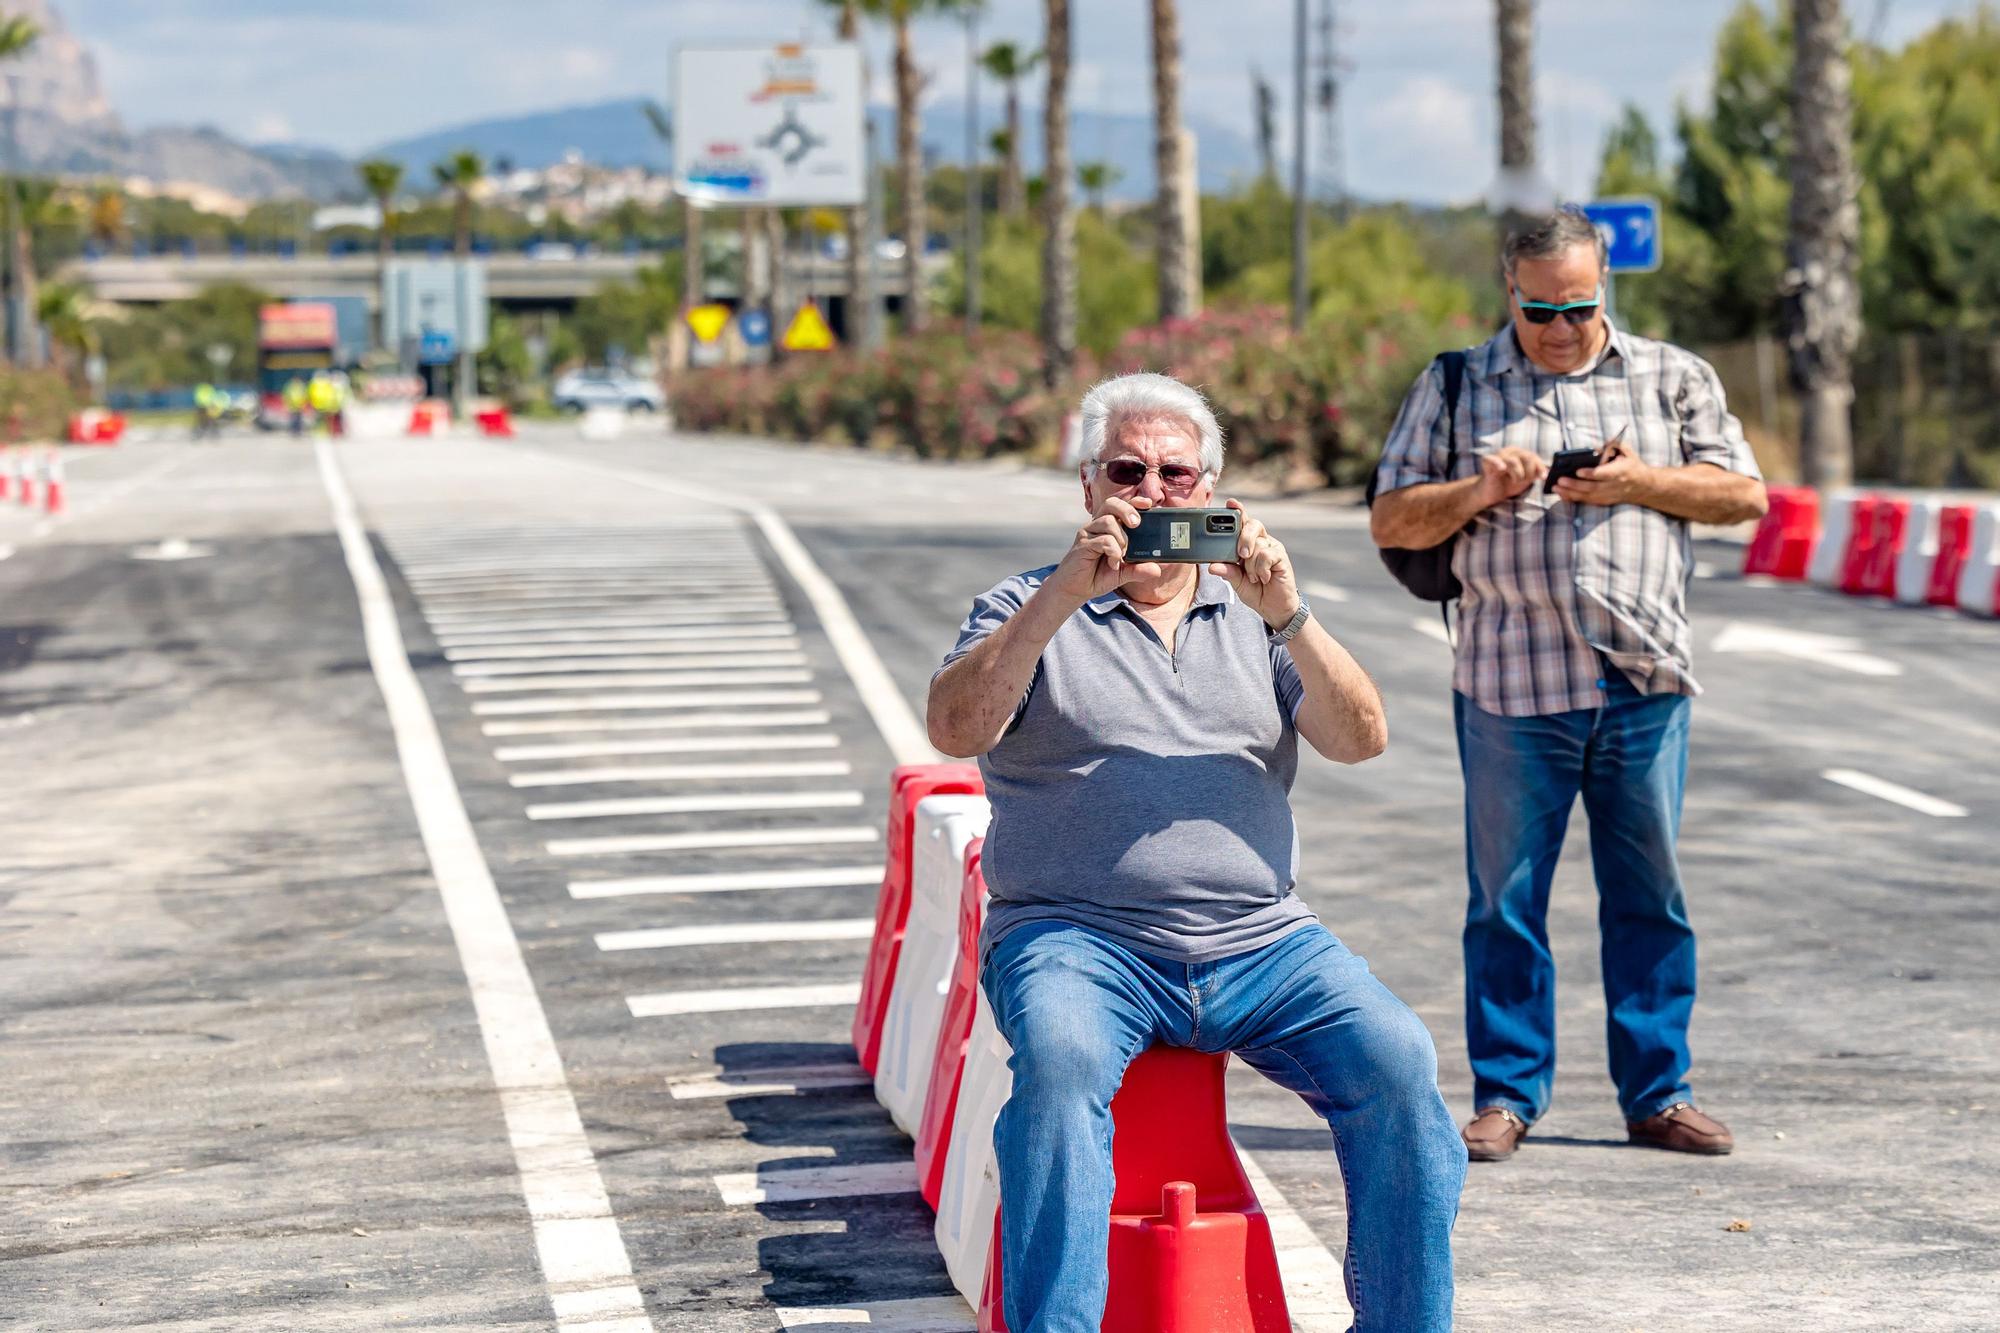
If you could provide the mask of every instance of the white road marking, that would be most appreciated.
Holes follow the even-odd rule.
[[[674,1100],[707,1099],[743,1096],[795,1095],[800,1093],[872,1085],[873,1077],[854,1063],[761,1067],[738,1071],[722,1071],[710,1076],[667,1080],[668,1091]]]
[[[368,656],[385,703],[419,828],[467,979],[508,1132],[557,1326],[600,1333],[652,1333],[633,1277],[631,1264],[541,1004],[450,769],[440,736],[408,657],[387,587],[360,523],[351,493],[327,444],[316,440],[314,450],[350,575],[355,583]]]
[[[1323,1244],[1255,1160],[1239,1143],[1236,1151],[1255,1194],[1270,1223],[1281,1279],[1294,1330],[1298,1333],[1345,1333],[1352,1323],[1352,1310],[1347,1300],[1342,1265]]]
[[[151,485],[166,474],[180,467],[197,455],[195,450],[177,451],[173,455],[154,466],[102,490],[85,491],[86,498],[79,503],[72,500],[59,515],[40,517],[29,532],[30,539],[38,539],[47,535],[58,526],[85,517]],[[39,498],[41,493],[38,486],[36,493]]]
[[[509,784],[517,789],[572,785],[590,785],[642,781],[703,781],[751,778],[845,776],[852,772],[850,762],[842,760],[814,760],[806,761],[752,761],[736,763],[669,765],[552,770],[510,775]]]
[[[1737,652],[1782,656],[1873,677],[1895,677],[1904,673],[1900,664],[1863,652],[1860,639],[1793,630],[1751,622],[1732,621],[1725,625],[1710,645],[1718,653]]]
[[[1718,571],[1716,566],[1709,562],[1696,560],[1692,565],[1692,577],[1699,579],[1711,579],[1715,577]]]
[[[653,876],[570,882],[568,889],[572,897],[579,900],[660,894],[682,894],[869,886],[880,885],[884,871],[882,864],[865,866]]]
[[[717,1175],[713,1178],[725,1205],[735,1207],[835,1198],[913,1193],[919,1188],[913,1159],[887,1162],[819,1167],[794,1168]]]
[[[435,607],[420,602],[426,621],[435,628],[462,628],[494,617],[583,612],[617,613],[626,615],[679,613],[685,616],[706,615],[717,623],[732,623],[753,612],[768,613],[784,609],[774,593],[725,598],[703,598],[683,596],[567,597],[540,599],[513,598],[470,604]]]
[[[1450,645],[1450,637],[1441,620],[1422,616],[1411,619],[1409,623],[1410,627],[1421,634],[1446,644]]]
[[[722,584],[707,580],[699,583],[660,583],[551,587],[508,587],[485,591],[445,591],[417,589],[419,599],[426,607],[442,613],[481,608],[501,603],[584,605],[596,602],[622,602],[634,600],[685,601],[712,604],[768,600],[775,592],[769,580]]]
[[[522,564],[492,564],[476,568],[442,568],[420,564],[404,566],[406,579],[414,586],[474,588],[495,584],[521,586],[549,583],[574,583],[660,580],[692,582],[692,576],[713,571],[739,577],[748,573],[742,561],[755,557],[747,547],[730,557],[711,559],[692,559],[670,555],[648,562],[597,563],[585,566],[549,563],[538,554],[524,554]]]
[[[593,672],[611,674],[666,670],[783,667],[804,665],[808,659],[795,647],[789,650],[752,644],[737,648],[722,647],[700,655],[689,652],[684,655],[563,658],[531,661],[458,663],[452,667],[453,675],[462,679],[504,678],[543,672],[567,674]]]
[[[871,843],[879,841],[882,832],[870,825],[706,830],[698,832],[550,840],[545,846],[550,855],[560,857],[633,854],[650,852],[808,846]]]
[[[756,611],[726,618],[717,612],[708,610],[665,611],[636,615],[565,617],[552,620],[504,620],[485,624],[475,623],[448,630],[435,631],[440,644],[469,646],[498,639],[508,642],[564,642],[560,635],[575,633],[612,638],[621,630],[644,630],[647,636],[664,632],[679,635],[694,635],[709,629],[723,630],[754,625],[789,625],[789,617],[781,610]]]
[[[501,762],[518,762],[603,757],[716,752],[830,749],[839,747],[839,737],[831,733],[814,733],[803,735],[745,736],[740,735],[685,737],[629,741],[608,741],[495,747],[494,757]]]
[[[869,940],[875,924],[872,917],[834,920],[656,928],[600,933],[594,938],[601,951],[616,951],[714,945]]]
[[[510,662],[523,664],[520,669],[532,669],[532,664],[605,659],[620,660],[631,655],[664,656],[799,651],[801,643],[789,626],[751,627],[756,632],[742,635],[700,630],[683,638],[611,637],[564,642],[447,648],[443,654],[448,661],[472,667]]]
[[[781,669],[698,670],[618,673],[586,673],[462,679],[461,687],[467,694],[495,694],[539,691],[598,690],[698,686],[811,684],[812,671],[803,668],[803,657],[796,658],[801,667]]]
[[[618,718],[534,719],[482,724],[482,733],[489,737],[574,734],[611,732],[616,733],[736,727],[776,727],[824,725],[832,719],[825,710],[759,713],[719,712],[681,714],[656,717]]]
[[[1836,768],[1824,771],[1821,776],[1826,780],[1934,817],[1959,818],[1968,816],[1969,812],[1965,807],[1856,770]]]
[[[627,997],[627,1004],[632,1016],[638,1018],[812,1007],[851,1005],[859,1001],[860,982],[843,982],[829,984],[659,993]],[[912,1162],[905,1164],[914,1182],[914,1166]]]
[[[471,712],[481,716],[516,716],[533,714],[717,707],[722,706],[788,706],[820,703],[822,697],[814,690],[751,691],[747,690],[692,690],[680,692],[560,697],[475,702]]]
[[[775,1312],[785,1333],[844,1333],[860,1326],[876,1333],[976,1333],[977,1320],[966,1304],[955,1296],[910,1298],[838,1307],[779,1307]]]
[[[210,557],[213,553],[213,548],[177,537],[163,539],[154,545],[142,545],[131,548],[128,552],[129,559],[153,562],[175,562]]]
[[[1344,588],[1324,581],[1306,580],[1300,586],[1309,598],[1334,603],[1348,602],[1351,596]]]
[[[825,792],[752,793],[655,798],[640,798],[531,804],[527,808],[527,817],[534,821],[650,815],[745,812],[775,810],[854,808],[864,803],[859,791],[831,791]]]

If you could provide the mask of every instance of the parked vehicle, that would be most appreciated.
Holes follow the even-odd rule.
[[[665,394],[657,383],[625,372],[603,369],[586,369],[567,373],[557,379],[551,393],[551,401],[558,411],[566,413],[581,413],[591,408],[620,408],[634,412],[657,412],[665,409]]]

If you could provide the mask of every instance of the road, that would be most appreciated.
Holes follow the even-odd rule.
[[[511,441],[142,443],[74,460],[67,517],[0,512],[0,838],[0,1061],[0,1325],[29,1329],[696,1329],[966,1328],[909,1181],[907,1143],[855,1078],[845,1034],[880,860],[886,777],[972,594],[1059,554],[1076,517],[1075,483],[1043,472],[654,433],[594,443],[550,427]],[[1462,1330],[1991,1329],[2000,1319],[2000,1134],[2000,765],[2000,624],[1737,580],[1721,544],[1705,546],[1693,596],[1701,678],[1683,854],[1703,956],[1694,1086],[1741,1145],[1720,1161],[1627,1149],[1604,1068],[1594,906],[1579,812],[1551,911],[1563,1062],[1553,1109],[1515,1160],[1472,1171],[1456,1236]],[[1298,499],[1253,505],[1293,552],[1325,621],[1383,684],[1392,720],[1389,753],[1353,770],[1308,761],[1296,789],[1307,901],[1430,1025],[1453,1111],[1468,1112],[1457,937],[1464,890],[1447,653],[1425,609],[1387,581],[1354,509]],[[1240,1068],[1231,1074],[1231,1126],[1285,1211],[1325,1247],[1304,1279],[1324,1274],[1344,1248],[1343,1198],[1323,1128],[1288,1095]],[[1344,1328],[1336,1294],[1300,1328]]]

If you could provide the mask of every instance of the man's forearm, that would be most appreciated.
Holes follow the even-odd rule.
[[[1309,621],[1288,646],[1305,692],[1295,720],[1298,731],[1323,757],[1342,763],[1357,763],[1382,752],[1387,742],[1386,719],[1380,693],[1374,682],[1346,649],[1315,621]]]
[[[1037,591],[1013,616],[933,681],[927,702],[927,728],[932,745],[947,755],[966,759],[983,753],[996,743],[1030,684],[1044,648],[1076,608],[1062,605],[1045,587]]]
[[[1638,503],[1683,520],[1712,524],[1735,524],[1761,517],[1769,505],[1763,483],[1757,479],[1708,463],[1699,463],[1682,466],[1651,469]]]
[[[1484,508],[1480,495],[1481,478],[1474,477],[1448,482],[1423,483],[1378,495],[1371,511],[1371,535],[1380,547],[1416,550],[1437,546],[1458,532]]]

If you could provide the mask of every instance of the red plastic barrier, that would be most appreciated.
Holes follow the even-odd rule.
[[[1971,551],[1976,512],[1972,505],[1945,506],[1939,513],[1938,544],[1925,595],[1926,605],[1956,607],[1958,584]]]
[[[511,421],[511,414],[505,407],[479,410],[475,415],[475,421],[480,432],[483,436],[495,438],[513,438],[515,433]]]
[[[441,434],[450,424],[449,411],[442,402],[419,401],[413,405],[407,433],[413,436],[427,436]]]
[[[1107,1260],[1111,1287],[1101,1328],[1106,1333],[1289,1333],[1291,1326],[1268,1221],[1241,1166],[1227,1132],[1224,1081],[1227,1056],[1156,1045],[1133,1062],[1112,1105],[1115,1182]],[[980,1333],[1004,1333],[999,1218],[978,1317]]]
[[[959,915],[957,960],[950,981],[922,1117],[915,1138],[914,1154],[922,1197],[934,1211],[939,1207],[945,1165],[973,1023],[978,983],[978,940],[982,925],[986,889],[982,864],[983,839],[975,839],[967,849]]]
[[[911,864],[915,806],[925,797],[937,794],[983,794],[983,781],[975,764],[901,765],[893,771],[887,827],[887,855],[884,878],[878,894],[873,935],[851,1032],[860,1067],[873,1076],[879,1060],[883,1023],[890,1000],[911,898]]]
[[[1801,486],[1772,486],[1768,488],[1769,507],[1746,551],[1743,573],[1793,580],[1805,579],[1820,527],[1818,494],[1813,488]]]
[[[101,408],[85,408],[71,415],[67,424],[66,437],[70,443],[116,445],[122,438],[126,424],[124,417]]]
[[[1908,500],[1870,495],[1857,504],[1854,532],[1841,582],[1841,591],[1855,595],[1894,596],[1895,568],[1904,543],[1910,506]]]

